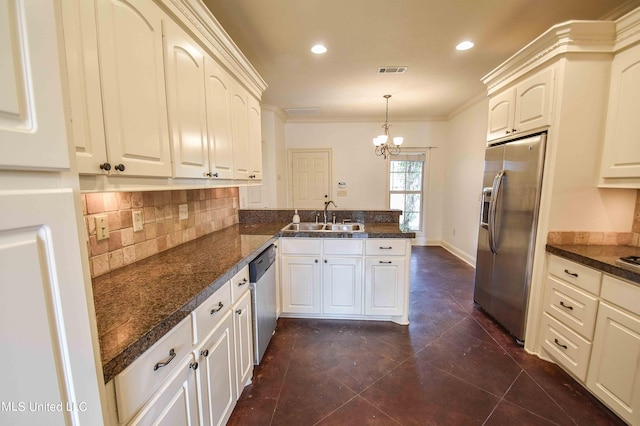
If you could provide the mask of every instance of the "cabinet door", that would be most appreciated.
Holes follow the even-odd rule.
[[[592,354],[587,380],[587,387],[615,411],[625,420],[631,424],[640,424],[640,318],[605,302],[601,302],[598,314]]]
[[[553,95],[554,68],[548,68],[516,85],[515,90],[516,94],[515,101],[515,114],[512,132],[524,132],[551,124],[551,116]]]
[[[239,398],[245,386],[250,383],[252,377],[254,364],[253,353],[252,319],[251,296],[251,292],[246,292],[233,307],[234,317],[234,336],[236,348],[236,399]]]
[[[71,109],[73,140],[79,173],[108,173],[100,168],[101,164],[107,162],[107,155],[104,128],[97,45],[97,30],[95,18],[95,1],[69,0],[62,3],[65,49],[69,86],[68,86]]]
[[[205,56],[205,84],[207,115],[209,158],[210,170],[214,178],[229,179],[234,178],[232,136],[231,135],[231,109],[230,104],[231,92],[229,74],[211,57]]]
[[[513,130],[513,122],[515,98],[515,89],[512,88],[497,94],[490,98],[489,103],[488,123],[487,134],[487,140],[491,140],[501,138],[510,135]]]
[[[360,315],[363,313],[362,304],[363,295],[362,290],[362,271],[363,263],[362,258],[325,258],[323,261],[322,281],[323,303],[323,313],[346,314],[355,314]]]
[[[640,188],[640,130],[640,121],[637,113],[640,109],[640,45],[620,53],[614,58],[611,72],[612,78],[611,82],[601,172],[601,176],[605,178],[638,178],[629,187]]]
[[[0,224],[0,323],[0,374],[2,378],[0,423],[15,425],[102,424],[99,391],[103,384],[99,383],[95,368],[87,300],[81,262],[81,253],[72,191],[58,189],[52,192],[32,191],[22,194],[7,192],[0,194],[2,217]],[[86,409],[71,412],[51,410],[28,410],[29,401],[59,403],[66,407],[82,403]],[[20,410],[19,402],[25,404],[26,410]]]
[[[105,129],[109,161],[114,167],[110,173],[117,174],[156,176],[171,176],[171,165],[169,135],[168,131],[163,58],[162,27],[163,12],[151,0],[106,0],[98,2],[97,9],[98,42],[100,59]],[[125,172],[115,170],[115,165],[125,165]]]
[[[249,179],[250,171],[249,145],[248,112],[248,94],[244,88],[233,79],[231,85],[232,90],[231,105],[232,131],[234,167],[234,177],[237,179]]]
[[[249,150],[250,167],[249,172],[249,176],[251,179],[260,180],[262,179],[262,150],[261,127],[261,111],[259,101],[249,94],[248,101]]]
[[[394,316],[403,315],[404,311],[405,275],[405,258],[380,258],[374,257],[366,259],[365,296],[365,315],[389,315]]]
[[[174,172],[175,177],[206,178],[209,170],[208,157],[206,111],[204,85],[205,78],[204,63],[204,55],[193,39],[174,23],[166,20],[164,26],[166,50],[166,59],[167,97]]]
[[[47,1],[23,0],[2,0],[0,4],[0,98],[0,168],[25,169],[65,169],[69,167],[69,159],[61,83],[56,16],[56,3]]]
[[[201,346],[196,352],[199,365],[199,400],[202,406],[202,425],[225,425],[236,403],[236,385],[235,346],[233,328],[233,313],[229,310],[212,331]]]
[[[295,257],[283,256],[281,259],[282,270],[282,311],[288,313],[320,313],[320,267],[319,260],[320,256],[303,256]]]
[[[193,362],[193,357],[189,356],[179,367],[176,373],[154,396],[151,400],[129,424],[130,426],[139,425],[191,426],[198,424],[198,411],[196,385],[196,371],[199,365]]]

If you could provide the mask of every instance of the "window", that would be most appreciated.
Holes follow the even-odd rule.
[[[391,209],[399,209],[404,212],[400,217],[400,225],[404,230],[418,232],[422,230],[423,200],[423,188],[425,161],[426,156],[424,152],[414,152],[392,157],[390,161],[390,200],[389,204]]]

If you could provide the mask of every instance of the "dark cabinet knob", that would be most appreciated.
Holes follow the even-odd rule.
[[[212,177],[219,177],[219,175],[216,171],[216,173],[214,173],[213,172]]]
[[[124,164],[119,164],[114,167],[117,171],[123,172],[125,171],[125,167]]]
[[[194,371],[198,369],[199,365],[198,362],[194,362],[190,364],[189,367],[194,370]]]
[[[101,170],[110,171],[111,169],[111,164],[107,162],[100,164],[99,166]]]
[[[201,355],[204,357],[208,357],[209,353],[208,349],[204,349],[206,350],[201,351]]]
[[[506,130],[506,134],[510,134],[511,132],[508,130]]]

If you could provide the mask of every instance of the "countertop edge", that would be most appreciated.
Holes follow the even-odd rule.
[[[546,250],[547,252],[576,262],[616,277],[624,279],[631,282],[633,284],[640,286],[640,273],[635,272],[598,259],[595,257],[589,256],[576,252],[574,248],[572,251],[572,246],[565,246],[550,244],[546,244]]]

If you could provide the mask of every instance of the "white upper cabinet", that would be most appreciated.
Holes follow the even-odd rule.
[[[230,100],[231,94],[230,83],[231,79],[227,72],[213,59],[207,56],[205,60],[205,84],[207,115],[209,159],[211,177],[216,178],[232,179],[234,177],[233,148],[231,136],[231,115]]]
[[[262,150],[261,127],[261,112],[260,105],[257,99],[249,95],[248,100],[248,112],[249,144],[249,179],[262,180]]]
[[[248,110],[248,100],[249,96],[247,92],[241,85],[233,80],[231,85],[232,91],[231,101],[232,123],[232,130],[234,157],[234,167],[235,171],[234,176],[237,179],[249,179],[250,172],[249,145],[249,132],[248,125],[249,121]]]
[[[55,3],[46,1],[20,0],[0,0],[0,102],[0,168],[21,169],[67,169],[69,165],[64,105],[62,96]]]
[[[638,111],[640,111],[640,43],[632,48],[621,52],[615,56],[612,65],[608,109],[601,169],[601,186],[640,188],[640,120],[638,120]]]
[[[489,115],[487,140],[492,140],[520,134],[539,128],[551,125],[553,94],[554,68],[549,67],[518,83],[514,86],[493,96],[489,101]]]
[[[205,79],[205,61],[203,52],[188,35],[173,22],[165,21],[164,27],[166,50],[166,63],[167,95],[171,138],[173,153],[174,175],[178,177],[192,177],[199,178],[206,177],[209,167],[208,163],[207,116],[204,85]]]

